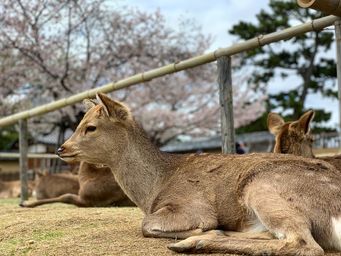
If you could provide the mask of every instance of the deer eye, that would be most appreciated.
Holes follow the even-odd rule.
[[[86,129],[85,133],[92,132],[94,132],[96,130],[96,126],[88,126]]]

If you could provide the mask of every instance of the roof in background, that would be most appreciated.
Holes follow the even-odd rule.
[[[221,136],[213,136],[215,137],[203,138],[196,138],[189,141],[181,142],[180,141],[176,142],[171,142],[159,148],[163,151],[169,152],[190,151],[194,151],[200,149],[204,150],[207,149],[215,149],[221,147]],[[274,142],[274,136],[265,130],[264,132],[257,132],[238,135],[236,137],[236,141],[243,143],[249,143],[251,144],[263,142]]]

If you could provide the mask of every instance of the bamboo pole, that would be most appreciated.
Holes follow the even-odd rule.
[[[334,15],[341,16],[341,0],[297,0],[297,2],[300,7],[307,8],[311,8],[325,13],[329,15]]]
[[[20,156],[19,160],[20,164],[20,171],[21,191],[21,203],[22,203],[26,200],[28,200],[28,179],[27,175],[28,165],[28,160],[27,156],[28,150],[28,134],[27,123],[27,119],[23,119],[19,121],[19,127],[20,131],[19,136],[19,142]]]
[[[32,159],[59,159],[59,157],[57,155],[53,154],[44,154],[28,153],[27,156],[27,158]],[[19,159],[20,157],[20,153],[11,153],[1,152],[0,155],[0,159],[2,158],[15,159]]]
[[[152,79],[205,64],[214,61],[218,58],[224,56],[228,56],[256,48],[270,43],[288,39],[301,34],[312,31],[320,30],[333,24],[339,18],[335,16],[328,16],[319,19],[313,20],[303,24],[288,28],[284,30],[265,35],[261,35],[255,38],[241,42],[226,48],[221,48],[212,52],[158,68],[123,79],[117,82],[113,82],[106,85],[73,95],[73,96],[55,101],[47,104],[0,119],[0,127],[8,126],[17,122],[21,119],[31,118],[35,116],[41,115],[79,102],[86,98],[93,98],[97,92],[101,92],[105,93],[117,90],[140,83],[152,80]]]
[[[236,152],[235,145],[235,133],[234,129],[233,106],[232,81],[232,75],[231,56],[225,56],[218,58],[217,62],[218,70],[218,79],[220,100],[221,112],[221,125],[222,147],[222,153],[226,154],[227,153],[231,154]]]
[[[336,47],[337,63],[337,77],[338,89],[339,107],[339,136],[341,139],[341,21],[340,19],[335,22],[335,34],[336,40],[335,38],[336,43]]]

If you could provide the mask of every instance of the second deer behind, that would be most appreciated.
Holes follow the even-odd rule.
[[[309,110],[301,116],[298,120],[294,121],[285,122],[283,118],[279,114],[275,113],[269,113],[267,122],[269,131],[275,136],[275,140],[274,153],[293,154],[298,156],[302,156],[310,158],[315,158],[313,151],[313,138],[311,134],[310,128],[310,124],[313,119],[315,114],[313,110]],[[341,172],[341,155],[334,155],[336,156],[322,157],[317,158],[323,160],[324,160],[335,166]]]

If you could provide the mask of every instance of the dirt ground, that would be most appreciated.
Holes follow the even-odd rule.
[[[165,239],[160,239],[144,238],[141,233],[141,221],[143,216],[141,212],[138,208],[79,208],[72,206],[61,204],[53,204],[31,209],[19,208],[17,199],[10,199],[6,200],[2,199],[0,202],[0,256],[11,255],[17,256],[26,255],[38,256],[43,255],[69,256],[78,255],[158,255],[166,256],[169,255],[181,255],[172,252],[166,248],[167,244],[173,242],[173,240]]]

